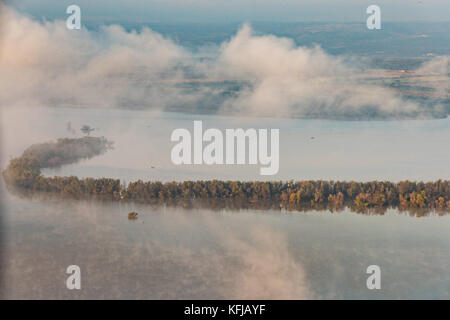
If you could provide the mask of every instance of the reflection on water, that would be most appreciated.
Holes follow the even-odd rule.
[[[5,274],[1,298],[146,298],[153,299],[184,298],[267,298],[271,299],[328,298],[450,298],[450,221],[447,216],[412,217],[392,211],[383,216],[365,216],[348,212],[334,213],[327,212],[291,213],[284,211],[266,211],[248,210],[238,211],[157,207],[126,203],[72,201],[29,201],[5,194],[3,224],[5,253],[1,268]],[[65,268],[73,264],[80,265],[82,274],[82,290],[68,290],[65,286]],[[372,264],[380,265],[382,273],[381,290],[370,291],[366,287],[366,267]],[[127,215],[132,209],[139,213],[138,220],[128,220]]]
[[[431,215],[421,218],[391,210],[382,215],[363,215],[342,211],[291,212],[283,210],[219,210],[173,207],[156,207],[127,203],[20,199],[4,191],[2,196],[1,265],[3,276],[0,298],[142,298],[157,299],[180,298],[190,299],[205,298],[375,298],[450,298],[450,220],[448,216]],[[172,114],[150,114],[145,112],[114,110],[42,109],[32,110],[10,109],[2,115],[2,143],[1,164],[3,168],[10,157],[20,155],[30,144],[71,135],[66,125],[70,121],[74,129],[86,124],[96,128],[95,134],[105,136],[115,142],[116,150],[82,163],[44,172],[48,175],[66,175],[118,177],[127,182],[132,180],[239,179],[253,180],[260,178],[257,166],[207,167],[174,167],[170,161],[170,134],[174,128],[190,128],[193,120],[203,120],[205,127],[228,128],[243,127],[280,128],[280,173],[270,180],[308,179],[345,180],[425,180],[450,179],[448,160],[450,156],[450,119],[426,121],[356,122],[274,119],[243,119]],[[66,267],[73,264],[80,265],[82,274],[82,290],[71,291],[65,288]],[[366,267],[373,264],[381,266],[381,290],[366,289]],[[129,211],[138,211],[138,220],[130,221],[127,217]]]

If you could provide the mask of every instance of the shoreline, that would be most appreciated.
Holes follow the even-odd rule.
[[[146,181],[139,180],[123,185],[119,179],[104,178],[52,177],[41,176],[41,168],[57,167],[102,154],[113,148],[113,143],[102,137],[93,137],[87,136],[82,138],[66,138],[51,142],[32,145],[19,157],[12,159],[2,174],[8,190],[25,196],[44,195],[66,199],[95,199],[165,205],[173,205],[187,207],[194,207],[198,204],[213,208],[254,209],[284,209],[290,211],[325,210],[338,211],[348,208],[353,211],[361,213],[367,212],[382,213],[392,208],[402,211],[434,212],[445,213],[450,212],[450,180],[439,180],[432,182],[419,182],[403,181],[395,183],[387,181],[371,181],[367,182],[314,180],[302,181],[231,181],[207,180],[172,182]]]

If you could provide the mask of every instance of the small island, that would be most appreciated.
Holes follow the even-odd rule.
[[[138,217],[138,213],[134,211],[132,211],[128,213],[128,219],[131,220],[136,220]]]

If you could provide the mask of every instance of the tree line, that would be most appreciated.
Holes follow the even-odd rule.
[[[418,209],[450,211],[450,180],[441,180],[430,182],[421,182],[403,181],[396,183],[385,181],[358,182],[352,181],[274,181],[270,182],[254,181],[223,181],[215,180],[172,182],[144,181],[140,180],[123,185],[119,179],[101,178],[87,178],[81,179],[75,176],[65,177],[43,177],[40,168],[59,166],[102,154],[112,147],[112,143],[102,137],[84,137],[72,139],[67,138],[47,143],[33,145],[25,150],[22,156],[12,159],[3,174],[6,185],[20,191],[41,192],[76,199],[89,199],[93,198],[122,201],[133,201],[147,203],[179,204],[190,205],[194,202],[205,203],[215,206],[224,206],[235,208],[284,208],[289,210],[328,209],[341,209],[348,207],[359,212],[370,210],[384,210],[388,208],[398,208],[402,210]]]

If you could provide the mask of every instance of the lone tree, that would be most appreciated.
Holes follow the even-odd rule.
[[[82,126],[81,131],[85,134],[89,136],[91,131],[94,131],[95,129],[90,127],[89,125],[83,125],[83,128]]]

